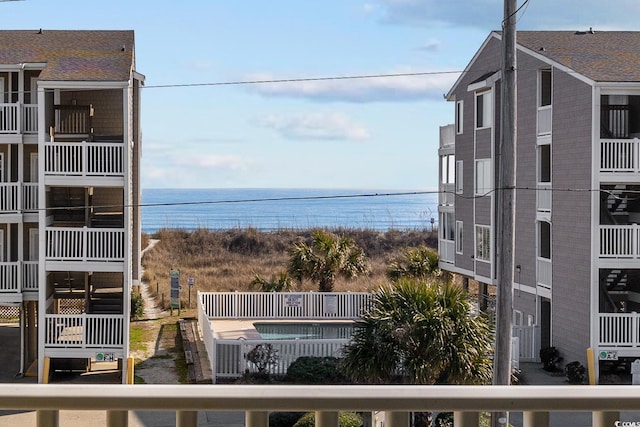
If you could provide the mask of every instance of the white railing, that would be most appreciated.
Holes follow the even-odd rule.
[[[247,354],[257,346],[262,344],[269,345],[277,354],[277,360],[274,365],[269,366],[269,373],[273,375],[285,375],[290,365],[300,357],[309,356],[324,357],[328,356],[339,357],[343,347],[349,343],[350,339],[339,339],[305,340],[301,339],[287,340],[228,340],[216,339],[216,356],[214,373],[217,378],[240,378],[246,371],[256,372],[255,366],[247,360]]]
[[[640,316],[636,313],[601,313],[598,315],[599,323],[599,347],[604,348],[635,348],[640,347]]]
[[[106,411],[106,416],[96,418],[109,427],[120,427],[128,425],[129,411],[176,411],[167,415],[170,423],[185,427],[198,426],[198,411],[244,411],[244,422],[247,427],[267,426],[270,412],[294,411],[299,412],[316,411],[316,426],[338,426],[338,411],[384,412],[384,427],[409,427],[410,412],[453,412],[455,427],[479,427],[479,412],[522,412],[523,426],[528,427],[550,427],[550,414],[585,412],[590,414],[592,427],[631,426],[636,420],[633,413],[640,410],[637,387],[629,385],[585,386],[580,385],[554,386],[482,386],[350,385],[243,385],[143,385],[85,384],[80,387],[73,384],[1,384],[0,389],[0,409],[22,411],[37,410],[36,418],[39,427],[51,427],[60,425],[60,411]]]
[[[38,131],[38,111],[37,104],[25,104],[23,107],[23,116],[22,125],[23,133],[28,134],[36,134]]]
[[[20,210],[19,191],[20,187],[20,183],[2,183],[0,186],[0,212],[16,212]]]
[[[13,134],[18,133],[19,129],[19,104],[15,103],[0,103],[0,134]]]
[[[197,303],[198,320],[199,332],[203,341],[209,359],[210,367],[215,367],[212,361],[216,361],[215,344],[215,336],[211,322],[210,322],[205,309],[202,303],[202,299],[198,294]],[[213,374],[212,380],[215,382],[215,374]],[[215,372],[213,369],[211,373]]]
[[[635,259],[640,258],[640,226],[636,224],[628,225],[600,225],[600,235],[599,254],[600,258]]]
[[[36,104],[26,104],[22,105],[18,103],[0,103],[0,134],[16,134],[21,132],[27,134],[35,134],[38,130],[38,121],[37,123],[38,110]]]
[[[45,314],[45,347],[52,348],[99,348],[122,349],[124,337],[124,315],[99,315],[85,314],[75,315],[53,314]]]
[[[449,183],[445,184],[441,183],[440,185],[439,204],[441,206],[453,206],[455,203],[455,184],[451,184]]]
[[[125,234],[124,229],[75,227],[46,227],[46,260],[53,260],[110,261],[124,261],[124,240]]]
[[[124,146],[122,142],[99,143],[82,141],[75,143],[46,143],[45,148],[45,173],[49,175],[80,176],[124,176]]]
[[[13,292],[19,292],[19,278],[18,274],[19,268],[19,262],[0,262],[0,293]]]
[[[369,293],[342,292],[328,293],[304,292],[300,293],[286,292],[235,292],[203,293],[199,292],[198,296],[202,303],[203,309],[207,318],[277,319],[287,318],[296,319],[340,319],[353,320],[359,318],[370,303],[373,294]]]
[[[453,263],[455,262],[455,241],[446,240],[442,239],[439,239],[439,249],[440,261],[444,262]]]
[[[518,357],[520,362],[539,362],[540,340],[540,326],[536,325],[528,326],[518,325],[514,325],[512,330],[513,332],[513,337],[519,337],[519,343],[518,347],[519,351]]]
[[[38,291],[38,261],[23,261],[23,291]]]
[[[537,212],[551,212],[552,204],[552,189],[551,184],[545,183],[538,183],[537,186],[536,197],[537,195]]]
[[[23,183],[23,209],[26,211],[37,211],[38,207],[38,183]]]
[[[450,125],[440,126],[440,148],[449,147],[455,144],[455,124],[448,124]]]
[[[538,285],[551,289],[552,285],[552,261],[549,259],[537,257],[536,264],[537,273],[536,278]]]
[[[636,137],[635,139],[601,140],[600,157],[600,173],[617,173],[624,172],[631,173],[638,172],[640,168],[638,156],[639,150],[638,150],[640,142]]]
[[[537,135],[543,135],[551,133],[552,129],[552,105],[548,105],[550,106],[538,107],[537,118]]]

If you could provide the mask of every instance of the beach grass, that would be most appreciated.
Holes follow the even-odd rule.
[[[174,229],[163,229],[152,235],[143,235],[143,242],[147,242],[149,238],[160,240],[156,246],[144,254],[142,262],[145,270],[143,280],[149,283],[151,292],[156,294],[158,301],[164,301],[165,308],[169,305],[170,275],[171,269],[180,270],[181,306],[195,308],[197,291],[211,292],[218,291],[250,291],[250,284],[257,274],[267,279],[286,270],[289,257],[289,250],[296,241],[310,242],[313,229],[299,230],[260,231],[252,228],[243,229],[221,230],[200,229],[193,231]],[[437,231],[425,230],[390,230],[386,231],[341,228],[328,230],[335,234],[352,238],[364,251],[370,262],[370,273],[349,281],[340,278],[336,283],[335,291],[372,291],[387,283],[386,272],[389,262],[400,255],[404,248],[425,245],[437,249]],[[296,289],[302,291],[317,291],[317,284],[306,281],[298,284]],[[193,288],[186,285],[189,276],[194,278]]]

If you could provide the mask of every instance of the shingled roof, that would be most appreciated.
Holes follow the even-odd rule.
[[[61,81],[129,81],[131,71],[135,68],[134,59],[134,31],[129,31],[39,30],[8,30],[0,32],[0,64],[43,63],[47,64],[39,76],[40,80]]]
[[[518,31],[517,36],[518,44],[563,65],[596,82],[640,82],[640,32],[620,31]]]

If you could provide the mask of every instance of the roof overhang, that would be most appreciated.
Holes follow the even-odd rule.
[[[87,89],[120,89],[127,88],[130,84],[126,81],[58,81],[38,80],[38,87],[46,89],[80,89],[78,90]]]
[[[35,63],[23,62],[25,63],[9,64],[0,64],[0,72],[4,72],[11,71],[13,72],[21,70],[41,70],[45,68],[47,64],[46,62],[39,62]]]
[[[486,78],[468,85],[467,90],[469,92],[476,91],[489,88],[494,86],[496,82],[501,79],[501,71],[497,71]]]

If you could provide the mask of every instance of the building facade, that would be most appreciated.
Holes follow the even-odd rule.
[[[98,360],[118,360],[124,372],[129,349],[129,317],[131,288],[140,279],[140,195],[139,172],[141,149],[140,114],[140,90],[145,78],[135,70],[134,35],[132,31],[0,31],[0,307],[18,307],[23,340],[20,373],[38,372],[39,382],[47,382],[50,370],[86,367]]]
[[[576,360],[586,365],[588,347],[602,362],[640,358],[640,325],[637,314],[640,304],[640,140],[640,32],[596,32],[590,31],[520,31],[517,36],[517,147],[514,299],[514,324],[537,326],[537,349],[555,346],[566,363]],[[496,239],[498,157],[500,136],[501,34],[495,31],[489,35],[446,97],[455,105],[455,123],[441,128],[440,155],[439,248],[442,268],[489,286],[496,286]]]

